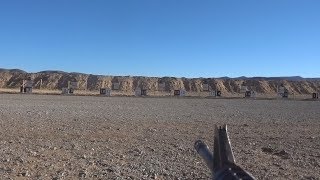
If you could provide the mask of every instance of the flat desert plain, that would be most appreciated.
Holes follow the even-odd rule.
[[[211,174],[193,148],[194,142],[199,139],[205,140],[212,150],[213,146],[214,125],[221,125],[225,123],[229,125],[229,133],[237,163],[253,174],[258,179],[320,179],[320,101],[266,100],[236,99],[159,98],[109,97],[99,97],[5,94],[0,94],[0,179],[158,179],[209,179]]]

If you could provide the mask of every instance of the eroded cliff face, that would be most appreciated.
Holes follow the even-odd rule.
[[[320,84],[320,80],[301,80],[297,81],[291,80],[267,80],[259,79],[261,80],[251,79],[225,79],[203,78],[185,78],[163,77],[164,78],[148,77],[114,76],[105,76],[76,73],[67,73],[54,71],[50,72],[29,73],[18,71],[0,71],[0,88],[18,88],[21,86],[23,79],[32,78],[34,82],[34,88],[38,88],[51,90],[60,89],[67,87],[68,81],[77,81],[79,85],[79,90],[99,90],[101,87],[112,88],[114,84],[119,84],[119,90],[125,92],[133,92],[138,87],[151,91],[159,91],[159,84],[164,84],[164,91],[171,91],[177,89],[184,89],[190,92],[199,92],[204,91],[204,87],[207,83],[213,89],[217,88],[225,94],[239,92],[241,84],[244,84],[250,87],[258,93],[265,94],[273,94],[277,92],[277,86],[283,84],[291,92],[298,94],[308,94],[319,91]]]

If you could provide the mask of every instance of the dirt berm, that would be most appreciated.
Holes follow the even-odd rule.
[[[291,93],[298,94],[310,94],[319,90],[320,84],[320,79],[288,78],[186,78],[164,77],[161,78],[157,77],[123,76],[106,76],[76,73],[68,73],[60,71],[44,71],[36,73],[28,73],[24,71],[15,69],[16,70],[10,70],[0,69],[0,88],[19,88],[21,85],[23,80],[31,77],[34,81],[34,87],[44,89],[53,90],[60,89],[67,86],[68,81],[78,81],[80,90],[99,90],[100,87],[112,88],[112,84],[119,83],[120,87],[119,91],[131,92],[138,87],[151,91],[159,91],[159,84],[165,84],[165,91],[171,91],[177,89],[184,89],[189,92],[199,92],[204,91],[204,85],[208,84],[214,89],[219,88],[224,94],[240,92],[241,83],[249,86],[258,93],[263,94],[273,94],[277,92],[277,86],[283,84]]]

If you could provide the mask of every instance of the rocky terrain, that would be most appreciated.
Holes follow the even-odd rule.
[[[213,147],[213,125],[227,123],[229,128],[230,137],[237,162],[251,173],[258,179],[302,179],[315,180],[320,179],[320,103],[315,101],[262,100],[228,99],[160,98],[106,97],[31,95],[23,94],[0,94],[0,179],[161,179],[209,179],[210,173],[193,148],[194,142],[198,139],[202,139]]]
[[[165,86],[163,90],[167,91],[171,91],[179,89],[184,89],[189,92],[194,92],[198,93],[204,91],[204,87],[206,84],[212,87],[212,89],[220,89],[224,95],[238,93],[242,84],[249,86],[253,90],[260,94],[275,94],[277,91],[277,87],[283,84],[290,92],[297,95],[301,94],[310,95],[311,93],[320,91],[320,79],[315,78],[313,79],[307,79],[299,77],[267,78],[262,77],[248,78],[244,77],[236,78],[186,78],[164,77],[160,78],[154,77],[111,76],[106,76],[76,73],[68,73],[60,71],[46,71],[35,73],[28,73],[24,71],[15,69],[12,70],[0,69],[0,88],[18,88],[21,86],[23,79],[32,78],[34,82],[34,88],[38,89],[53,90],[60,90],[64,87],[67,87],[68,81],[77,81],[79,85],[79,90],[83,90],[94,91],[98,90],[102,87],[113,88],[113,84],[119,83],[119,91],[126,93],[127,92],[133,92],[138,87],[145,89],[152,93],[159,91],[159,84],[164,84]]]

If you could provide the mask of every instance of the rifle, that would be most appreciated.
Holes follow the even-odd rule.
[[[199,140],[195,142],[195,149],[205,162],[208,167],[211,171],[214,179],[217,180],[256,180],[251,174],[247,172],[235,163],[235,160],[230,142],[227,130],[227,124],[222,127],[215,126],[214,146],[214,150],[213,155],[210,151],[207,145],[203,141]]]

